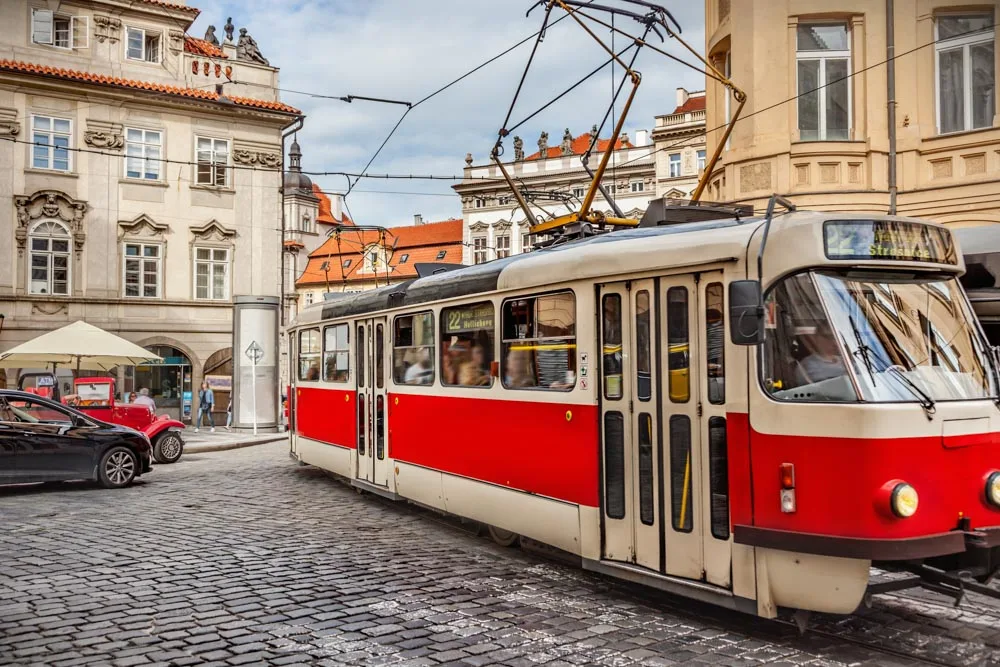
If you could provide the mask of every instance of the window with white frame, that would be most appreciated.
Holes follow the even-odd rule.
[[[32,9],[31,41],[35,44],[52,46],[65,49],[89,48],[89,17],[57,14],[48,9],[36,9]]]
[[[153,244],[128,243],[124,244],[124,296],[131,297],[156,298],[161,296],[160,289],[161,284],[162,250],[161,245]]]
[[[851,69],[851,57],[848,28],[844,23],[815,23],[811,24],[799,24],[797,28],[797,50],[796,55],[798,102],[798,120],[799,138],[803,141],[849,141],[851,124],[850,114],[851,104],[851,94],[848,76]]]
[[[160,34],[149,32],[141,28],[131,27],[127,27],[126,44],[126,58],[132,60],[137,60],[152,63],[156,63],[160,62]]]
[[[195,247],[195,298],[201,300],[224,300],[229,298],[229,249],[217,248]]]
[[[510,236],[506,234],[496,236],[495,241],[495,246],[496,256],[498,259],[505,258],[510,256]]]
[[[995,34],[992,14],[939,15],[935,21],[937,86],[938,128],[940,134],[992,127],[996,107],[995,46]]]
[[[484,237],[475,237],[472,239],[473,243],[473,264],[479,264],[487,262],[487,239]]]
[[[483,198],[476,198],[474,204],[475,208],[481,208],[486,207],[487,204],[485,199]]]
[[[630,189],[632,193],[640,193],[644,191],[644,182],[640,181],[631,181],[630,184]]]
[[[706,163],[706,150],[697,150],[697,168],[699,172],[705,169]]]
[[[65,119],[34,115],[32,119],[32,139],[33,143],[32,160],[32,167],[38,169],[48,169],[60,171],[69,171],[71,166],[70,151],[72,121]]]
[[[162,133],[157,130],[149,130],[126,128],[125,174],[127,178],[157,181],[160,180],[161,168]]]
[[[511,202],[511,197],[508,195],[500,195],[498,198],[498,205],[503,206],[508,206]]]
[[[608,184],[604,187],[608,193],[608,194],[612,195],[616,194],[617,190],[617,186],[614,184]]]
[[[521,234],[521,252],[529,252],[531,249],[530,238],[530,234],[526,232]]]
[[[229,169],[230,149],[228,140],[200,137],[196,137],[196,160],[197,164],[196,183],[202,185],[225,187],[229,185]]]
[[[681,153],[674,153],[669,155],[669,177],[674,178],[681,176]]]
[[[573,195],[578,198],[583,198],[585,195],[585,188],[581,187],[575,187],[577,188],[573,188]]]
[[[30,278],[28,291],[32,294],[60,295],[65,296],[70,294],[71,237],[67,228],[61,223],[54,221],[42,221],[35,224],[28,235]]]
[[[314,296],[315,295],[311,292],[306,292],[304,295],[304,302],[306,306],[311,305],[313,304]]]
[[[312,218],[308,212],[303,212],[300,222],[300,231],[305,232],[313,232]]]

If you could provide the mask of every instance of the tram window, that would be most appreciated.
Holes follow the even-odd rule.
[[[324,372],[323,377],[324,381],[342,383],[347,382],[349,378],[349,327],[346,323],[327,327],[324,330],[324,349],[323,353],[324,363]]]
[[[686,287],[670,287],[667,293],[667,326],[668,348],[669,392],[671,402],[686,403],[690,397],[689,356],[689,330],[688,291]]]
[[[693,528],[693,504],[694,500],[692,478],[696,471],[692,468],[691,433],[691,422],[688,415],[674,415],[670,416],[669,425],[670,479],[672,524],[675,531],[684,532],[691,532]]]
[[[534,297],[523,297],[504,302],[502,309],[502,342],[503,386],[509,389],[537,389],[569,391],[576,385],[576,359],[575,296],[571,291]]]
[[[729,494],[726,419],[715,416],[709,419],[708,427],[709,443],[710,493],[710,512],[711,532],[714,538],[725,540],[729,539]]]
[[[625,474],[624,433],[624,417],[619,411],[605,413],[604,420],[605,490],[605,507],[607,516],[612,519],[624,519],[626,512]]]
[[[434,319],[431,311],[414,315],[400,316],[394,319],[393,352],[393,379],[397,384],[414,385],[429,385],[433,383],[434,375]]]
[[[641,401],[650,401],[652,393],[651,359],[650,312],[650,299],[648,290],[642,290],[636,293],[636,366],[637,398]]]
[[[491,387],[493,383],[491,372],[491,364],[494,358],[495,322],[493,303],[485,302],[441,310],[441,381],[443,385],[458,386]]]
[[[358,387],[365,387],[365,329],[363,325],[358,325],[357,330],[356,348],[357,356],[357,379]]]
[[[761,375],[764,387],[775,398],[786,400],[853,402],[857,400],[857,394],[849,377],[846,363],[811,274],[804,273],[787,278],[770,291],[765,300],[765,324],[766,334],[761,356]]]
[[[602,304],[602,365],[604,396],[607,399],[619,399],[623,398],[622,377],[623,360],[622,351],[622,332],[621,297],[617,294],[608,294],[603,297]]]
[[[376,385],[380,390],[384,385],[384,355],[383,326],[381,323],[376,325],[375,352],[375,369]]]
[[[308,329],[299,332],[298,359],[299,372],[298,376],[300,381],[318,381],[320,377],[320,336],[319,329]]]
[[[725,404],[725,372],[724,349],[725,338],[724,305],[723,287],[721,283],[712,283],[706,286],[705,296],[706,302],[706,367],[708,382],[708,399],[711,404]]]
[[[641,523],[652,526],[655,522],[654,499],[654,472],[652,428],[652,419],[650,413],[640,413],[638,423],[639,503],[639,511]]]

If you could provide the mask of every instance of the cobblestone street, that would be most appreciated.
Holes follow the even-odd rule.
[[[878,597],[873,608],[849,617],[817,619],[816,630],[801,637],[788,625],[764,621],[620,584],[523,550],[502,548],[426,511],[358,493],[316,470],[290,462],[285,442],[223,452],[187,455],[176,465],[160,466],[129,490],[108,491],[81,484],[0,490],[0,663],[63,665],[422,664],[514,665],[819,664],[1000,664],[1000,609],[980,599],[956,610],[945,600],[917,593]]]

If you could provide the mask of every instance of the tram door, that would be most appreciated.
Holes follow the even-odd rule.
[[[698,580],[705,579],[704,459],[702,448],[701,363],[705,338],[699,335],[703,277],[684,275],[611,284],[601,288],[601,309],[604,538],[604,558],[633,564],[665,574]]]
[[[387,407],[386,374],[386,322],[384,317],[359,321],[356,325],[356,373],[358,385],[357,446],[358,478],[375,485],[386,486],[388,481],[387,425],[386,421]]]

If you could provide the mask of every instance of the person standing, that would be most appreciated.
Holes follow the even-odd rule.
[[[140,389],[138,397],[133,399],[133,403],[137,405],[145,405],[155,414],[156,408],[154,400],[150,396],[149,388],[144,387]]]
[[[198,432],[202,423],[203,414],[207,416],[210,427],[210,432],[215,432],[213,412],[214,408],[214,393],[207,382],[203,381],[199,395],[199,407],[194,431]]]
[[[227,414],[226,425],[225,427],[227,431],[231,431],[232,415],[232,398],[230,395],[229,401],[227,407]]]

